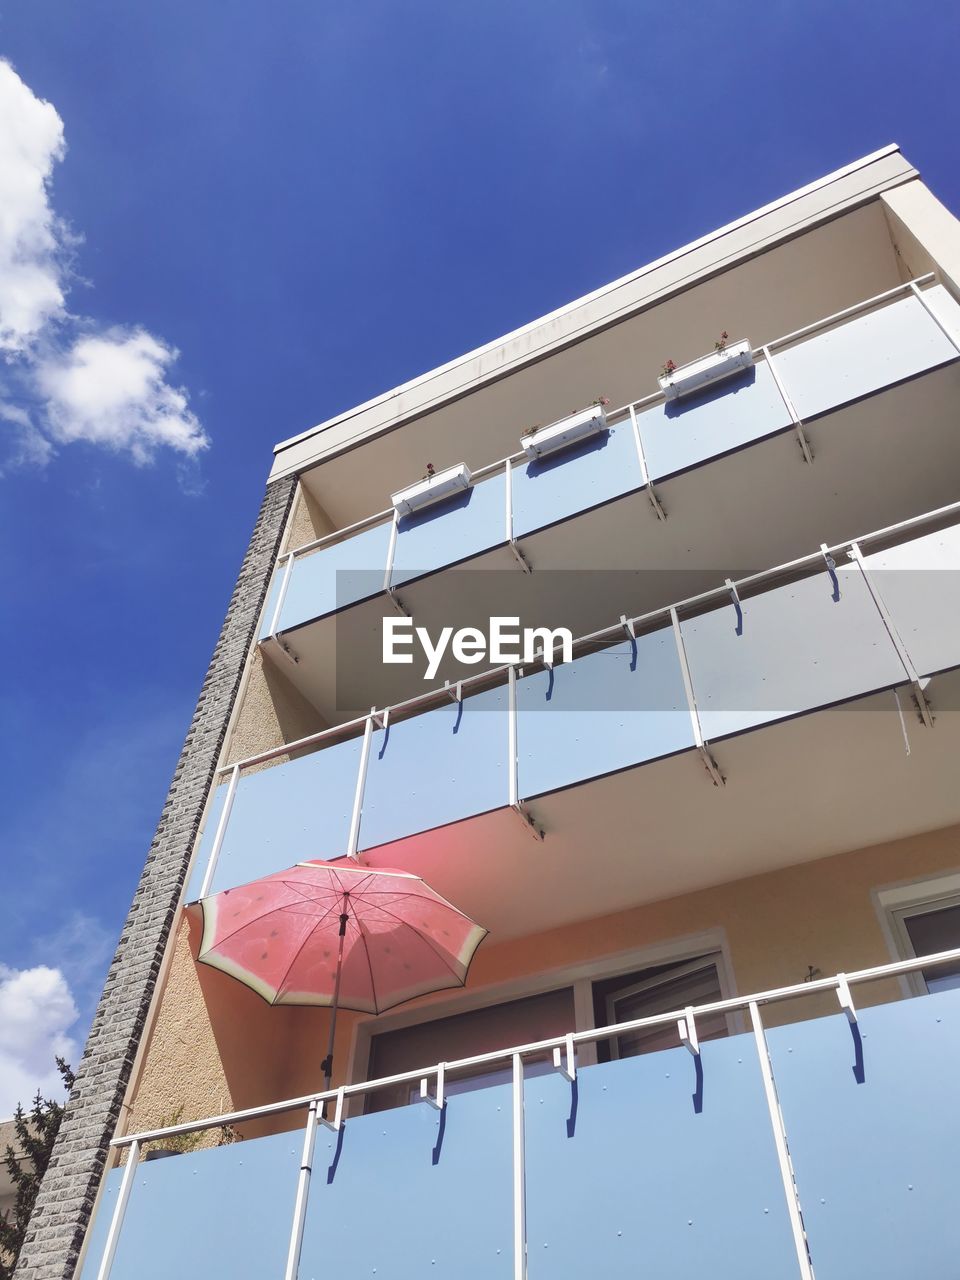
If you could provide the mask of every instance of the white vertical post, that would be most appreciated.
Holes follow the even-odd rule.
[[[637,452],[643,486],[645,487],[650,502],[658,519],[662,521],[666,519],[666,514],[650,479],[635,405],[631,403],[628,407],[632,431]]]
[[[512,808],[519,808],[518,754],[517,707],[516,672],[515,668],[511,666],[508,672],[508,757],[509,803]]]
[[[698,749],[702,749],[704,745],[698,711],[696,706],[693,688],[677,611],[675,607],[670,607],[669,613],[681,670],[683,684],[696,745]]]
[[[398,531],[399,513],[395,512],[391,525],[383,583],[383,590],[389,592],[391,585],[391,581],[398,538]]]
[[[373,721],[372,712],[376,709],[371,707],[371,715],[367,718],[364,729],[354,800],[348,839],[347,857],[358,858],[358,844],[364,792],[373,732]]]
[[[297,1280],[314,1152],[317,1129],[317,1115],[318,1105],[315,1100],[309,1106],[304,1134],[301,1164],[298,1181],[291,1234],[284,1276],[284,1280]]]
[[[781,1176],[801,1280],[814,1280],[788,1145],[759,1007],[756,1001],[750,1001],[749,1006],[751,1022],[757,1050],[761,1075]]]
[[[861,548],[857,542],[851,542],[848,554],[859,570],[866,586],[913,689],[922,721],[928,727],[933,727],[933,716],[926,699],[923,681],[913,662],[905,643],[889,611],[871,572],[867,567]]]
[[[129,1145],[127,1163],[124,1169],[117,1199],[107,1237],[101,1262],[97,1275],[97,1280],[109,1280],[126,1210],[139,1162],[140,1144],[135,1140]]]
[[[269,636],[276,636],[280,617],[288,589],[295,557],[295,553],[291,551],[287,556],[280,587],[268,631]]]
[[[682,633],[676,608],[671,606],[669,611],[688,708],[696,746],[706,769],[715,785],[720,786],[724,785],[724,779],[715,761],[704,740]]]
[[[631,403],[628,408],[632,431],[637,452],[643,485],[649,485],[650,481],[635,405]]]
[[[521,1054],[515,1053],[512,1057],[513,1079],[513,1179],[514,1201],[514,1280],[526,1280],[527,1270],[525,1198],[524,1123],[523,1066]]]
[[[813,462],[813,454],[804,430],[803,423],[776,367],[769,346],[763,346],[761,349],[768,367],[786,408],[792,419],[804,459],[808,464]]]
[[[531,571],[531,567],[523,553],[518,546],[514,534],[513,501],[513,461],[508,457],[504,462],[505,472],[505,534],[507,544],[515,560],[523,572],[529,574]]]
[[[513,533],[513,520],[512,479],[513,467],[511,459],[507,458],[505,463],[505,539],[509,546],[514,542]]]
[[[209,894],[233,805],[239,780],[240,768],[238,763],[232,768],[223,806],[218,823],[212,847],[201,885],[199,896],[203,898]]]

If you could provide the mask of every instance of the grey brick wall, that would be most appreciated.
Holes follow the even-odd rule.
[[[72,1277],[155,988],[162,957],[171,932],[190,854],[225,736],[227,726],[296,487],[295,477],[269,484],[263,502],[133,902],[97,1010],[47,1174],[44,1179],[16,1273],[16,1280],[68,1280]]]

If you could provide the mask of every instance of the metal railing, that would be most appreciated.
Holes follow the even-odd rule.
[[[889,303],[905,294],[913,294],[950,342],[960,351],[956,337],[926,302],[922,287],[936,281],[935,272],[929,272],[760,345],[752,350],[754,360],[761,359],[769,364],[775,380],[796,427],[803,426],[774,366],[771,352]],[[388,521],[395,521],[395,510],[388,508],[287,551],[278,559],[291,565],[294,559],[346,540],[358,533]],[[664,391],[658,390],[608,411],[606,417],[611,426],[630,419],[636,431],[635,413],[665,400]],[[480,480],[527,460],[527,455],[521,450],[472,471],[473,480]],[[642,447],[638,442],[643,486],[649,486],[650,482]],[[273,635],[279,614],[279,604],[275,607],[269,634]]]
[[[621,616],[616,623],[573,640],[572,659],[664,626],[672,629],[684,680],[685,694],[697,751],[715,784],[722,781],[702,731],[699,712],[686,659],[680,620],[742,598],[766,584],[781,583],[791,575],[803,575],[825,568],[832,573],[838,557],[848,556],[850,569],[862,575],[880,619],[904,667],[904,684],[911,686],[924,724],[932,724],[922,678],[930,673],[917,671],[864,562],[863,549],[903,539],[907,534],[960,519],[960,501],[840,543],[822,546],[815,552],[741,578],[634,617]],[[367,770],[374,728],[386,729],[393,720],[440,707],[454,699],[459,702],[473,692],[508,684],[510,691],[508,706],[509,805],[519,811],[516,728],[517,710],[516,677],[560,663],[560,655],[540,654],[534,663],[501,665],[387,706],[345,722],[220,767],[215,777],[228,784],[198,896],[205,897],[211,888],[242,771],[295,752],[318,749],[345,739],[363,736],[346,852],[355,857],[359,846],[359,832]],[[195,847],[200,850],[205,819]]]
[[[729,600],[732,587],[740,594],[793,574],[824,566],[825,557],[836,558],[860,548],[902,536],[960,515],[959,501],[836,544],[824,544],[816,551],[770,568],[753,573],[633,617],[622,615],[616,623],[574,639],[572,648],[574,660],[595,647],[629,635],[640,634],[670,621],[672,611],[684,617]],[[447,684],[399,702],[376,708],[367,714],[220,767],[217,776],[224,777],[284,755],[352,735],[371,721],[381,726],[407,712],[425,710],[439,706],[474,689],[486,688],[498,682],[505,683],[515,664],[502,664],[464,678],[454,686]],[[523,664],[524,670],[535,670],[544,663]]]
[[[483,1067],[510,1066],[512,1079],[515,1280],[523,1280],[525,1273],[526,1233],[524,1212],[523,1065],[526,1058],[552,1053],[553,1067],[572,1083],[577,1078],[576,1047],[650,1028],[676,1025],[680,1043],[696,1058],[701,1053],[696,1024],[709,1015],[748,1012],[801,1277],[812,1280],[797,1191],[793,1176],[761,1011],[764,1006],[826,992],[835,992],[839,1010],[854,1027],[859,1017],[851,990],[859,984],[900,977],[960,962],[960,948],[761,991],[565,1034],[400,1073],[184,1123],[115,1137],[110,1143],[115,1154],[128,1153],[97,1279],[108,1280],[142,1148],[146,1143],[306,1109],[303,1157],[293,1219],[285,1280],[296,1279],[317,1126],[321,1124],[336,1131],[350,1122],[346,1114],[346,1100],[405,1084],[420,1086],[420,1098],[441,1110],[446,1103],[445,1088],[450,1078]],[[326,1119],[326,1104],[333,1104],[333,1120]]]

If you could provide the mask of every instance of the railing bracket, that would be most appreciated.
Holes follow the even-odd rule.
[[[646,489],[648,498],[652,506],[658,520],[662,522],[667,519],[667,514],[655,489],[652,483],[648,482]]]
[[[927,728],[933,728],[935,720],[932,709],[926,695],[925,691],[930,682],[929,676],[925,678],[919,678],[912,683],[912,695],[919,719]]]
[[[573,1033],[568,1033],[565,1039],[564,1046],[556,1046],[553,1050],[553,1066],[568,1082],[574,1083],[576,1079],[576,1069],[575,1050],[573,1040]]]
[[[700,1057],[700,1047],[693,1007],[687,1007],[684,1011],[684,1016],[678,1020],[677,1027],[681,1044],[695,1057]]]
[[[840,1007],[851,1025],[856,1024],[858,1020],[857,1012],[854,1005],[847,978],[844,973],[838,973],[837,978],[837,996]]]
[[[510,806],[511,811],[515,814],[528,834],[539,843],[545,839],[545,831],[539,827],[533,816],[527,811],[520,801],[515,804]]]
[[[721,772],[717,762],[705,743],[698,747],[698,751],[702,762],[715,787],[724,787],[726,779]]]
[[[404,606],[398,597],[394,588],[388,587],[387,591],[391,604],[395,611],[402,617],[411,617],[409,610]]]
[[[635,624],[632,618],[627,618],[626,615],[620,615],[620,623],[631,641],[636,641],[636,631]]]
[[[798,422],[795,425],[795,431],[799,447],[804,460],[808,465],[812,465],[814,458],[814,453],[807,437],[802,423]]]
[[[520,549],[515,539],[511,537],[509,540],[509,547],[511,552],[517,563],[524,573],[528,574],[532,574],[532,569],[524,554]]]
[[[434,1095],[430,1094],[428,1077],[422,1078],[420,1082],[420,1099],[438,1111],[442,1111],[445,1105],[445,1062],[440,1062],[436,1069],[436,1091]]]
[[[276,647],[285,660],[294,665],[298,665],[300,661],[299,654],[298,656],[281,634],[278,633],[272,637]]]
[[[457,703],[461,703],[463,699],[462,681],[458,681],[453,685],[448,679],[444,685],[444,689],[446,690],[453,701]]]
[[[337,1090],[336,1101],[333,1120],[328,1120],[323,1112],[325,1106],[318,1115],[318,1122],[331,1131],[337,1132],[341,1129],[343,1122],[344,1098],[345,1097],[344,1086],[342,1086]]]

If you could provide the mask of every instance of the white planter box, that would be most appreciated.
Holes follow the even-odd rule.
[[[749,339],[726,344],[724,351],[714,352],[678,367],[669,375],[659,377],[659,385],[667,400],[677,399],[725,379],[753,365],[753,353]]]
[[[605,413],[601,406],[592,406],[587,409],[522,437],[520,443],[522,448],[529,458],[536,459],[560,450],[591,436],[601,433],[607,429]]]
[[[407,515],[468,489],[472,482],[470,469],[464,463],[441,471],[426,479],[391,495],[392,504],[399,515]]]

